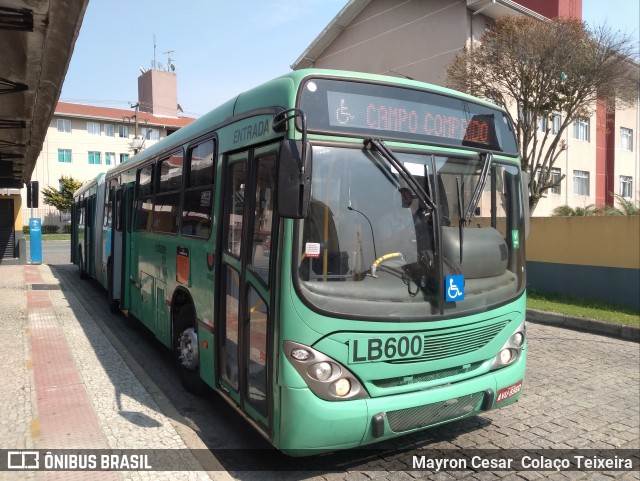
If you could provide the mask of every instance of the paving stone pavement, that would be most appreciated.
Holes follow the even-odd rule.
[[[87,480],[101,479],[108,480],[207,480],[224,477],[222,473],[206,473],[192,455],[172,424],[93,322],[75,296],[60,289],[59,283],[48,266],[0,266],[0,354],[4,368],[0,372],[0,448],[16,450],[41,449],[158,449],[176,451],[171,464],[181,471],[108,471],[92,472],[86,471],[64,472],[58,471],[0,472],[0,480],[38,480],[42,479]]]
[[[389,453],[365,459],[352,452],[335,453],[335,460],[347,460],[346,467],[339,472],[305,471],[306,461],[292,460],[286,472],[253,471],[203,472],[194,459],[185,459],[182,450],[175,463],[190,463],[191,471],[159,472],[128,472],[85,473],[36,472],[15,474],[0,471],[0,480],[101,479],[137,480],[142,479],[268,479],[334,481],[437,479],[442,480],[526,479],[591,480],[607,479],[640,480],[640,472],[557,472],[458,471],[438,472],[412,469],[410,457],[402,455],[402,450],[517,449],[623,449],[640,450],[640,347],[638,343],[532,323],[528,327],[528,364],[523,398],[516,405],[392,440],[382,446]],[[0,358],[4,367],[0,372],[0,449],[28,449],[51,448],[55,429],[66,435],[69,426],[56,427],[42,416],[47,412],[43,400],[57,389],[71,393],[92,410],[82,415],[82,432],[68,431],[66,448],[72,441],[81,447],[105,447],[113,449],[185,449],[185,441],[175,426],[177,418],[169,419],[100,330],[74,292],[56,289],[38,290],[36,285],[55,286],[60,281],[49,266],[0,266]],[[66,366],[59,359],[52,372],[38,373],[43,363],[52,362],[40,351],[38,336],[46,330],[50,339],[60,335],[63,342],[46,344],[51,353],[66,345],[76,368],[59,378]],[[202,430],[215,429],[217,413],[213,410],[203,415],[211,420],[211,425],[202,425]]]

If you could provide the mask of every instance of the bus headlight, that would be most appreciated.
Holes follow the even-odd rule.
[[[498,369],[509,365],[515,362],[519,357],[525,343],[526,335],[526,323],[522,322],[502,347],[502,348],[493,360],[491,370]]]
[[[308,371],[311,376],[320,381],[325,381],[329,380],[332,376],[333,371],[332,366],[329,362],[321,362],[315,364],[310,367]]]
[[[367,392],[355,376],[348,369],[338,362],[316,350],[304,345],[290,341],[284,341],[284,348],[285,356],[315,395],[322,399],[331,401],[361,399],[370,397]]]
[[[516,347],[520,347],[523,345],[524,341],[524,334],[521,332],[516,332],[512,337],[512,342]]]
[[[511,350],[507,348],[500,351],[499,356],[500,363],[506,365],[510,363],[514,356],[513,355]]]
[[[303,349],[295,349],[291,352],[291,356],[297,360],[302,361],[309,359],[310,355],[310,354],[307,350]]]
[[[348,395],[351,389],[351,385],[350,381],[346,378],[342,378],[340,379],[334,383],[334,388],[337,396],[343,397]]]

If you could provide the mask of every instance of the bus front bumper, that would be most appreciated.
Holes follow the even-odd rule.
[[[525,374],[526,348],[513,365],[477,377],[449,385],[397,395],[340,402],[325,401],[315,396],[309,389],[290,388],[282,387],[281,394],[280,432],[275,446],[291,456],[305,456],[369,444],[477,414],[483,411],[504,407],[517,401],[522,396],[522,382]]]

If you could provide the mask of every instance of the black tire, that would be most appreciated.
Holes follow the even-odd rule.
[[[187,390],[194,394],[199,395],[203,394],[207,386],[205,382],[200,378],[199,367],[199,356],[191,362],[185,362],[182,357],[182,349],[186,349],[193,346],[194,342],[184,342],[186,338],[193,340],[195,334],[195,346],[197,350],[197,328],[195,318],[195,310],[192,304],[188,304],[181,307],[176,316],[176,320],[174,326],[174,354],[180,377],[182,383]],[[188,364],[195,364],[195,366],[188,366]]]
[[[115,314],[119,313],[120,311],[119,309],[120,303],[118,299],[114,299],[113,292],[113,265],[110,259],[107,266],[107,279],[108,303],[110,311]]]

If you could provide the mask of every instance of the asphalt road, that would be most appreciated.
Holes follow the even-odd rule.
[[[105,291],[94,281],[79,282],[77,267],[53,260],[59,246],[51,246],[51,253],[43,252],[44,262],[57,265],[52,269],[74,293],[128,363],[136,365],[142,383],[152,392],[157,389],[162,392],[208,448],[212,449],[224,467],[237,479],[314,479],[318,480],[423,479],[640,479],[640,473],[605,470],[586,472],[526,471],[439,471],[415,468],[412,464],[415,453],[450,453],[454,450],[523,450],[546,453],[545,449],[567,450],[588,449],[617,450],[608,452],[627,456],[629,448],[636,456],[640,446],[640,346],[636,343],[532,323],[528,327],[528,364],[523,397],[520,402],[510,407],[396,439],[365,450],[344,451],[315,459],[291,459],[272,449],[245,421],[214,392],[208,392],[202,397],[195,397],[182,388],[168,352],[146,330],[122,315],[111,315],[107,308]]]
[[[42,242],[42,264],[66,264],[70,262],[70,240],[61,240],[59,241],[48,241]],[[26,241],[27,258],[27,262],[31,263],[30,242]]]

